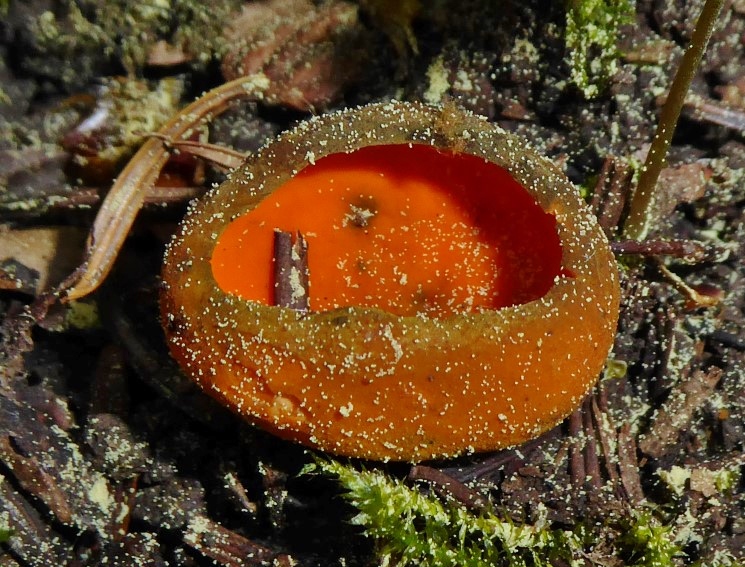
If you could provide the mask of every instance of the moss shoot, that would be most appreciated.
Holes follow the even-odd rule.
[[[320,461],[308,471],[318,470],[337,477],[347,493],[346,497],[358,512],[351,522],[364,528],[365,535],[375,540],[382,565],[429,565],[461,567],[519,567],[552,565],[554,560],[571,561],[581,546],[580,537],[573,532],[550,529],[544,525],[517,525],[488,511],[477,515],[454,503],[441,501],[376,471],[358,471],[335,461]]]
[[[565,40],[567,49],[567,62],[570,68],[570,80],[588,99],[596,98],[617,71],[619,54],[617,43],[621,26],[632,21],[635,7],[635,0],[570,0],[568,8]]]
[[[350,523],[362,527],[366,536],[375,542],[381,565],[397,565],[402,567],[420,565],[487,567],[538,567],[558,564],[583,565],[585,558],[598,548],[607,549],[620,564],[630,567],[674,567],[685,557],[681,550],[688,542],[684,531],[677,528],[677,518],[659,514],[660,510],[650,506],[627,510],[621,517],[601,523],[588,523],[581,520],[570,529],[555,529],[541,513],[534,524],[517,524],[509,519],[501,518],[490,509],[475,513],[455,502],[424,493],[378,471],[362,471],[336,461],[319,458],[303,472],[320,472],[337,478],[345,491],[345,497],[357,511]],[[723,557],[720,565],[741,565],[733,557]]]

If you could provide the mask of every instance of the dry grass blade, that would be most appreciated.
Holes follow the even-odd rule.
[[[720,14],[724,0],[706,0],[696,24],[692,37],[671,85],[666,102],[662,108],[658,126],[631,202],[629,213],[624,229],[627,238],[644,241],[651,227],[651,211],[655,204],[655,196],[656,185],[666,157],[681,110],[685,102],[689,87],[695,74],[698,69],[705,50]]]
[[[108,274],[136,216],[143,203],[146,192],[153,185],[168,157],[164,139],[178,141],[190,133],[203,119],[219,114],[225,110],[229,102],[238,98],[262,98],[267,82],[263,74],[240,78],[224,84],[210,91],[187,107],[172,119],[158,132],[158,136],[149,138],[138,151],[119,176],[103,203],[94,222],[89,238],[84,263],[62,285],[59,291],[66,300],[78,299],[94,291]]]
[[[246,157],[245,153],[239,152],[219,145],[202,142],[197,142],[189,140],[171,140],[157,133],[150,135],[161,140],[165,143],[166,148],[170,150],[180,151],[205,160],[216,166],[228,171],[236,168],[242,164]]]

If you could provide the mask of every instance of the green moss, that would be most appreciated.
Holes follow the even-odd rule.
[[[68,2],[66,16],[58,20],[52,12],[43,13],[35,23],[34,33],[41,49],[60,55],[72,55],[91,48],[100,48],[109,56],[119,59],[130,73],[137,72],[145,64],[149,51],[157,41],[164,40],[185,50],[192,55],[195,64],[202,65],[225,50],[226,46],[222,33],[230,18],[241,5],[240,0],[220,0],[209,4],[193,0],[112,0],[108,2]]]
[[[605,557],[603,564],[624,565],[630,567],[674,567],[674,558],[679,552],[673,527],[662,523],[651,509],[631,510],[624,517],[609,516],[606,522],[579,523],[570,530],[553,528],[544,515],[532,525],[520,525],[499,517],[491,509],[474,514],[456,502],[444,501],[376,471],[361,471],[334,461],[319,459],[313,464],[308,466],[304,472],[318,471],[337,477],[346,492],[346,498],[357,511],[351,522],[362,527],[365,535],[376,543],[381,565],[396,565],[402,567],[417,565],[444,567],[539,567],[559,564],[570,565],[584,565],[584,559],[602,549]]]
[[[619,30],[622,25],[631,22],[635,7],[634,0],[571,0],[567,14],[567,24],[565,37],[571,82],[589,99],[599,95],[610,78],[614,76],[618,69],[619,51],[617,45]]]
[[[663,525],[649,513],[632,511],[630,518],[626,521],[624,533],[617,542],[618,549],[621,557],[629,567],[670,567],[674,565],[673,558],[681,550],[675,545],[672,527]]]
[[[11,537],[12,533],[10,530],[3,527],[0,527],[0,544],[7,543]]]
[[[358,512],[351,522],[363,527],[366,535],[376,542],[382,565],[420,565],[464,567],[518,567],[551,565],[554,560],[562,560],[571,563],[581,546],[580,537],[574,532],[550,529],[541,522],[535,525],[517,525],[488,511],[475,515],[456,503],[443,502],[378,472],[354,470],[335,461],[320,461],[310,469],[337,476],[347,493],[347,498]]]
[[[603,378],[607,380],[612,380],[624,378],[627,374],[628,364],[624,361],[610,357],[606,362],[606,365],[604,371]]]

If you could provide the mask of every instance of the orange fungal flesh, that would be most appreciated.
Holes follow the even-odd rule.
[[[553,215],[544,212],[531,196],[503,168],[473,156],[440,151],[429,146],[400,144],[368,147],[319,159],[272,193],[254,209],[230,223],[216,243],[211,262],[214,279],[225,292],[270,305],[273,297],[272,241],[274,229],[304,233],[309,245],[310,309],[321,311],[347,306],[377,307],[399,315],[425,315],[433,317],[526,303],[545,294],[561,271],[561,248]]]
[[[577,191],[555,166],[525,146],[525,142],[480,118],[452,106],[438,107],[393,101],[318,116],[286,132],[251,157],[221,185],[193,203],[165,255],[160,302],[162,322],[172,355],[201,388],[247,420],[277,435],[332,454],[371,459],[421,461],[514,446],[541,434],[575,410],[595,383],[613,343],[620,299],[617,267],[605,235]],[[310,311],[273,305],[273,231],[303,232],[308,244]]]

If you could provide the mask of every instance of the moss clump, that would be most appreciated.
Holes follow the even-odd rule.
[[[11,536],[11,531],[8,529],[1,527],[0,528],[0,544],[7,543],[9,540]]]
[[[672,525],[664,525],[650,509],[630,510],[621,518],[609,518],[608,522],[579,523],[570,530],[552,529],[545,516],[532,525],[517,525],[509,520],[500,518],[490,510],[473,513],[456,503],[425,494],[379,472],[357,470],[334,461],[319,459],[303,472],[319,471],[337,477],[346,492],[346,498],[358,512],[350,522],[364,528],[364,534],[376,542],[381,566],[395,565],[399,566],[428,565],[440,567],[540,567],[559,564],[584,565],[584,559],[602,549],[608,564],[621,564],[631,567],[674,567],[674,559],[680,552]]]
[[[107,56],[119,59],[130,73],[134,73],[145,64],[149,51],[157,41],[164,40],[190,54],[197,65],[207,63],[213,56],[221,54],[227,47],[222,32],[230,18],[239,8],[240,0],[220,0],[216,2],[204,3],[192,0],[112,0],[108,2],[68,2],[66,15],[59,19],[53,12],[45,12],[38,18],[33,29],[39,48],[55,55],[74,55],[94,48],[101,49]]]
[[[672,528],[661,524],[650,514],[646,512],[632,512],[631,517],[626,521],[623,534],[617,543],[620,555],[624,560],[626,565],[637,567],[668,567],[673,565],[673,557],[681,551],[674,542],[674,536]]]
[[[360,471],[333,461],[320,461],[308,470],[319,470],[337,476],[347,493],[347,498],[358,511],[351,523],[364,527],[366,535],[377,543],[382,565],[429,565],[441,567],[492,567],[548,566],[555,560],[572,561],[576,551],[582,548],[579,536],[573,532],[550,529],[544,525],[516,525],[508,520],[501,519],[489,511],[476,515],[455,503],[446,503],[422,493],[378,472]]]
[[[634,0],[570,0],[567,15],[567,24],[565,37],[571,82],[589,99],[598,96],[609,79],[613,77],[618,69],[619,51],[617,45],[619,30],[622,25],[631,22],[635,9]]]

